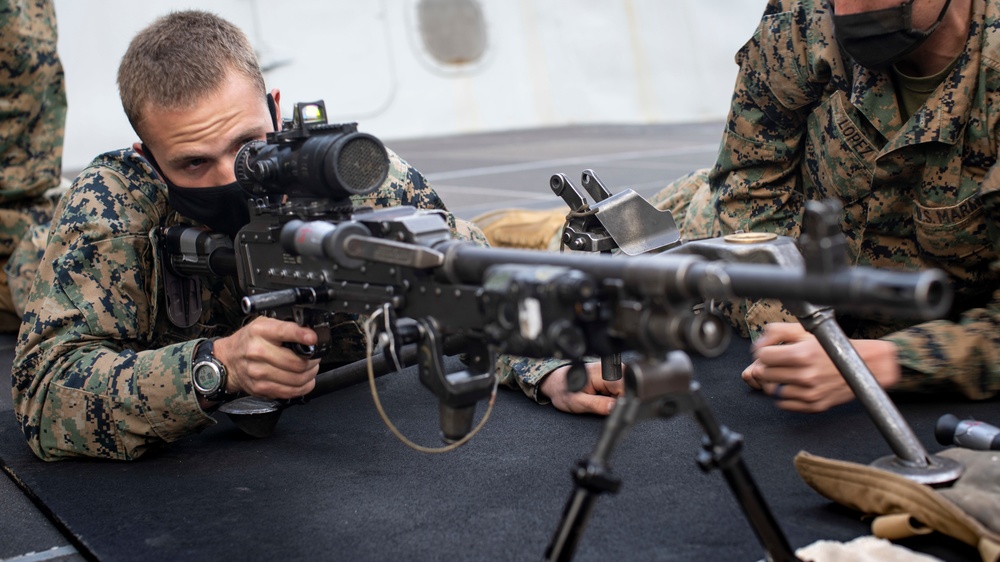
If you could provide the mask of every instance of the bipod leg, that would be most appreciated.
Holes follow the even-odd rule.
[[[614,448],[631,426],[640,418],[655,417],[668,418],[682,412],[691,411],[704,431],[703,450],[697,461],[703,470],[720,469],[766,552],[767,560],[774,562],[799,562],[741,457],[742,436],[719,424],[700,392],[700,385],[692,379],[692,365],[686,354],[676,351],[667,355],[666,360],[646,359],[629,363],[625,376],[626,391],[607,420],[597,445],[589,457],[579,462],[573,473],[575,484],[574,492],[565,506],[559,527],[546,551],[545,561],[571,560],[598,496],[603,493],[617,493],[621,482],[611,475],[607,463]]]
[[[692,369],[689,357],[682,352],[677,351],[669,353],[666,358],[649,358],[630,362],[625,372],[625,394],[618,399],[604,426],[597,444],[589,457],[580,461],[573,472],[575,487],[573,493],[565,506],[560,524],[546,551],[545,561],[566,561],[571,560],[599,495],[607,492],[616,493],[620,487],[620,481],[611,475],[608,462],[613,450],[627,431],[641,417],[654,417],[660,410],[655,399],[667,394],[687,391]]]
[[[744,462],[741,453],[743,442],[742,436],[719,424],[700,391],[700,385],[695,381],[691,381],[688,396],[690,409],[705,433],[703,441],[703,450],[698,457],[698,464],[704,470],[720,469],[766,553],[768,560],[773,562],[800,561],[796,556],[782,530],[767,504]]]
[[[948,457],[928,454],[912,429],[894,403],[878,382],[836,321],[832,310],[807,303],[792,303],[788,308],[796,314],[805,329],[814,335],[889,445],[894,454],[877,459],[871,466],[892,472],[922,484],[933,485],[945,485],[956,481],[965,470],[962,464]]]
[[[597,444],[589,457],[579,461],[573,471],[575,485],[574,490],[564,508],[561,520],[556,532],[545,553],[545,561],[566,561],[571,560],[599,495],[605,493],[617,493],[620,487],[620,480],[613,476],[608,465],[609,458],[617,444],[634,422],[641,402],[634,397],[626,395],[618,399],[615,407],[607,419]]]

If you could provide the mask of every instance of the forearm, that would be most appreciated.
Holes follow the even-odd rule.
[[[537,359],[506,355],[502,355],[498,357],[496,368],[501,384],[513,388],[520,388],[527,396],[540,403],[548,403],[548,399],[539,391],[538,386],[543,378],[557,368],[567,365],[570,361],[557,359]]]
[[[58,339],[58,345],[25,346],[16,359],[12,373],[14,384],[15,410],[30,447],[43,460],[53,460],[81,456],[128,460],[137,458],[149,449],[198,430],[213,422],[201,409],[190,385],[190,364],[195,341],[142,352],[120,350],[106,342],[74,342]]]
[[[996,397],[1000,392],[1000,327],[995,316],[990,316],[984,308],[965,313],[960,322],[936,321],[922,324],[883,338],[896,344],[899,363],[903,370],[901,379],[894,389],[926,392],[943,389],[956,390],[973,399],[984,399]]]

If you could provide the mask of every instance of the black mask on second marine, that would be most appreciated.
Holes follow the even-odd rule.
[[[875,69],[887,68],[900,61],[919,47],[929,37],[942,21],[950,5],[950,0],[946,1],[934,24],[927,30],[914,29],[912,23],[912,5],[915,0],[910,0],[896,7],[847,15],[833,15],[834,34],[842,50],[862,66]]]

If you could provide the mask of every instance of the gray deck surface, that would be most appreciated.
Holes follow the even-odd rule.
[[[566,206],[549,188],[549,178],[556,173],[565,173],[577,186],[583,169],[592,169],[613,192],[629,187],[647,198],[674,179],[714,162],[722,129],[721,122],[699,124],[634,126],[602,125],[540,129],[449,137],[386,143],[395,151],[424,173],[452,211],[462,218],[470,218],[480,213],[498,208],[511,207],[542,209]]]

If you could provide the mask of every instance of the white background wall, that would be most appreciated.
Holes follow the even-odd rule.
[[[137,2],[133,0],[55,0],[60,35],[59,50],[66,74],[69,103],[63,169],[75,173],[100,152],[129,145],[136,139],[120,107],[115,81],[118,63],[132,36],[158,16],[177,9],[198,8],[216,12],[245,30],[260,54],[268,86],[282,89],[282,113],[289,115],[293,102],[325,99],[332,121],[359,121],[361,129],[387,140],[459,133],[586,123],[653,123],[701,121],[725,117],[736,72],[733,54],[753,34],[766,0],[478,0],[486,24],[487,50],[480,61],[462,66],[444,66],[429,56],[418,29],[417,0],[238,0]]]

